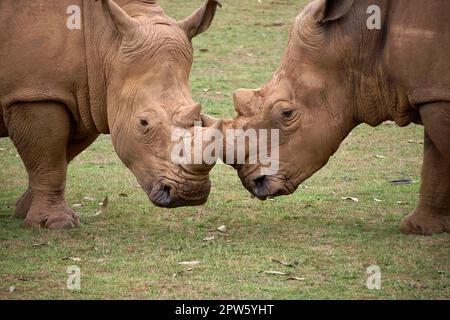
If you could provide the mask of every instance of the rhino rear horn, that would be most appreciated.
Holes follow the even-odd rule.
[[[107,20],[109,25],[123,36],[125,36],[133,32],[137,25],[136,21],[131,17],[117,4],[112,0],[101,0],[102,4],[103,11]]]
[[[236,90],[233,94],[233,98],[235,109],[237,112],[239,116],[249,117],[255,114],[255,110],[253,109],[252,102],[253,99],[257,90],[239,89],[240,90]]]
[[[202,128],[203,132],[204,141],[207,141],[215,143],[221,143],[223,138],[222,136],[223,126],[224,121],[221,119],[215,122],[215,123],[208,127]],[[216,160],[221,156],[222,150],[216,150],[220,153],[216,155],[217,159]],[[208,144],[204,144],[204,148],[206,148]]]
[[[200,8],[190,16],[186,18],[178,23],[180,28],[184,30],[189,39],[193,38],[201,33],[205,32],[210,26],[214,18],[216,12],[217,6],[222,7],[219,1],[215,0],[207,0],[204,5],[204,6]]]
[[[201,119],[203,128],[204,127],[211,127],[215,125],[219,120],[211,116],[205,114],[201,114]]]
[[[318,6],[318,10],[315,15],[316,18],[319,23],[325,23],[331,21],[337,20],[339,19],[348,13],[353,5],[354,0],[321,0]]]
[[[213,124],[213,125],[209,127],[209,129],[216,130],[221,132],[223,129],[223,123],[224,123],[222,119],[218,120]]]

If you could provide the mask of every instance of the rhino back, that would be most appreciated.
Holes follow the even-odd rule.
[[[423,1],[419,0],[391,0],[388,23],[384,58],[387,70],[392,78],[396,79],[407,91],[412,103],[417,104],[438,101],[450,101],[450,21],[448,16],[450,12],[450,1],[444,0]]]
[[[38,0],[34,1],[22,0],[1,0],[0,5],[0,66],[1,73],[0,84],[0,103],[3,108],[17,102],[29,101],[52,100],[64,102],[72,109],[76,109],[79,103],[87,103],[87,86],[86,65],[83,30],[69,30],[66,25],[68,17],[67,8],[71,5],[76,5],[82,8],[82,0]]]

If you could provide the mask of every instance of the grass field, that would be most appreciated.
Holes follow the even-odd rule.
[[[113,150],[109,136],[101,136],[97,142],[73,162],[68,173],[67,200],[82,217],[82,226],[75,230],[59,232],[45,230],[35,231],[23,229],[20,221],[10,217],[16,200],[25,189],[27,182],[25,171],[15,149],[8,139],[0,140],[0,299],[89,299],[100,298],[153,299],[246,298],[271,299],[377,299],[450,298],[450,235],[427,237],[401,235],[398,228],[400,220],[414,208],[419,194],[423,128],[416,126],[403,128],[387,123],[376,129],[361,125],[353,132],[327,166],[302,186],[294,195],[260,203],[245,191],[233,170],[223,165],[217,165],[212,172],[213,187],[208,204],[200,207],[165,210],[152,206],[132,175],[121,163]],[[240,87],[258,87],[268,79],[276,67],[286,45],[289,25],[306,1],[295,0],[239,0],[223,0],[223,9],[219,11],[211,30],[195,39],[196,55],[191,80],[193,94],[209,114],[224,117],[232,117],[231,92]],[[181,18],[191,12],[203,2],[199,0],[181,1],[165,0],[160,2],[171,16]],[[75,264],[81,268],[81,291],[66,290],[67,267]],[[382,290],[368,290],[366,268],[371,265],[379,265],[382,276]],[[401,186],[392,185],[389,180],[411,177],[415,183]],[[97,215],[99,204],[107,195],[110,201],[107,210]],[[202,261],[192,269],[178,262],[194,260]],[[228,232],[222,233],[215,229],[225,224]],[[357,197],[359,202],[342,200],[343,197]],[[268,270],[283,272],[289,275],[263,273]],[[273,260],[285,260],[290,266],[281,265]],[[202,242],[207,236],[215,236],[214,241]],[[291,277],[305,278],[301,280],[286,280]]]

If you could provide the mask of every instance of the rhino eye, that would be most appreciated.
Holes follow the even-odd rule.
[[[289,119],[291,118],[293,114],[293,110],[283,110],[281,114],[284,119]]]
[[[140,126],[145,127],[147,127],[149,124],[147,120],[143,118],[140,118],[139,121]]]

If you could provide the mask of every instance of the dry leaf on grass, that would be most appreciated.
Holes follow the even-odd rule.
[[[208,242],[213,240],[217,238],[214,236],[207,236],[209,237],[205,237],[202,241],[203,242]]]
[[[408,143],[423,144],[423,141],[408,140]]]
[[[289,273],[278,271],[273,270],[269,270],[267,271],[263,271],[259,273],[261,273],[273,275],[289,275]]]
[[[179,265],[192,266],[190,267],[195,266],[196,266],[202,263],[200,262],[202,261],[193,260],[195,261],[183,261],[178,263]]]
[[[352,201],[356,203],[360,202],[359,201],[359,199],[355,197],[342,197],[342,200],[346,200],[347,202],[347,200]]]
[[[298,262],[290,263],[284,260],[275,259],[271,259],[273,260],[271,261],[282,265],[288,267],[294,267],[298,265]]]
[[[286,279],[288,280],[286,281],[305,281],[306,279],[307,278],[295,277],[290,277]]]
[[[96,199],[92,197],[88,196],[83,197],[84,200],[91,201],[95,201]]]
[[[405,185],[414,183],[415,182],[411,179],[397,179],[399,180],[394,180],[388,181],[394,185]]]
[[[47,242],[43,242],[39,243],[35,243],[34,242],[33,247],[38,248],[36,247],[41,247],[49,245],[49,243]]]
[[[106,196],[102,202],[100,204],[99,202],[100,210],[95,213],[94,216],[97,216],[106,211],[107,207],[108,207],[109,201],[108,197]]]
[[[225,225],[223,225],[219,227],[218,226],[217,230],[224,233],[227,232],[227,229]]]
[[[104,211],[107,209],[109,202],[109,200],[107,196],[106,196],[102,202],[98,204],[101,206],[101,210]]]
[[[17,280],[22,281],[32,281],[33,279],[33,278],[25,276],[21,275],[23,276],[19,276],[17,279]]]
[[[172,278],[174,278],[178,276],[183,275],[185,273],[190,272],[195,268],[193,267],[177,272],[175,272],[172,276]]]
[[[285,23],[281,22],[277,22],[273,23],[270,24],[264,25],[266,27],[272,27],[270,26],[276,27],[280,27],[285,25]]]

